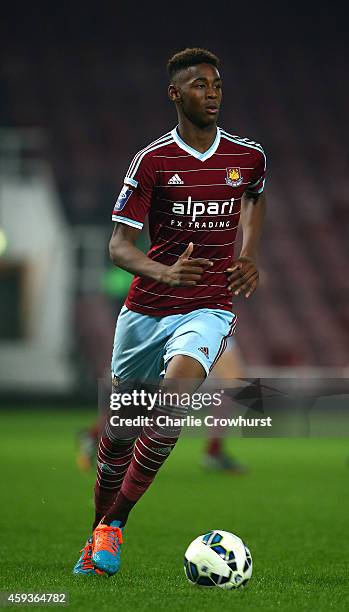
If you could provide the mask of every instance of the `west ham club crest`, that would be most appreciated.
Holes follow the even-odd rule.
[[[229,185],[233,187],[237,187],[241,185],[243,181],[243,177],[242,177],[240,168],[226,168],[226,177],[225,182]]]

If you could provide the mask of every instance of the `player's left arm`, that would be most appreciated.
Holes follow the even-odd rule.
[[[228,279],[228,287],[235,295],[244,294],[247,299],[257,288],[259,280],[259,273],[257,265],[257,254],[264,221],[266,206],[266,200],[264,192],[258,193],[254,193],[246,191],[242,197],[240,221],[243,235],[243,241],[240,255],[231,267],[226,270],[229,274]]]

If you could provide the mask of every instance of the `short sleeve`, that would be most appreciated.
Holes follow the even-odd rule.
[[[124,180],[124,185],[116,201],[112,214],[112,220],[126,224],[139,229],[143,228],[144,221],[149,211],[153,194],[156,173],[153,168],[151,159],[149,156],[140,160],[137,164],[136,170],[131,179],[127,174]]]
[[[256,151],[257,153],[255,166],[251,178],[250,182],[246,189],[250,193],[255,194],[259,194],[263,192],[265,184],[266,176],[266,156],[261,146]]]

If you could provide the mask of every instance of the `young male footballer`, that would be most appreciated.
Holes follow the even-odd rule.
[[[116,325],[112,363],[113,380],[153,380],[162,377],[165,388],[172,388],[179,379],[186,391],[194,391],[204,381],[226,348],[227,340],[235,331],[236,317],[232,311],[232,297],[241,294],[248,298],[257,288],[259,276],[256,259],[265,210],[264,188],[266,161],[262,147],[255,142],[229,133],[216,126],[222,97],[222,82],[218,68],[220,59],[206,49],[192,48],[177,53],[168,62],[169,81],[168,94],[177,111],[179,125],[137,153],[130,165],[112,215],[115,225],[110,243],[110,255],[113,263],[135,275]],[[95,516],[92,532],[73,571],[77,574],[115,574],[119,569],[123,532],[129,513],[148,488],[175,445],[180,432],[164,430],[155,419],[151,426],[144,426],[138,436],[120,439],[107,421],[99,443],[95,495]],[[135,246],[135,241],[148,215],[151,246],[147,256]],[[234,259],[234,246],[239,220],[243,234],[241,254]]]

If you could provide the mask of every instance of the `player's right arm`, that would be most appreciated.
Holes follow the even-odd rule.
[[[121,222],[115,223],[112,236],[109,245],[110,258],[115,265],[135,275],[149,278],[158,282],[166,284],[173,287],[182,286],[195,286],[200,280],[205,269],[212,264],[210,261],[205,259],[189,259],[193,249],[193,243],[190,243],[182,254],[173,265],[169,266],[156,262],[150,258],[135,246],[140,230]]]
[[[111,260],[117,266],[137,276],[149,278],[153,280],[173,287],[182,286],[194,286],[199,282],[205,269],[212,263],[205,259],[189,259],[194,245],[190,243],[174,264],[170,266],[154,261],[135,246],[137,238],[152,204],[154,187],[156,187],[156,167],[152,158],[144,150],[136,155],[129,168],[124,180],[124,185],[115,204],[111,219],[116,222],[110,242],[109,249]]]

